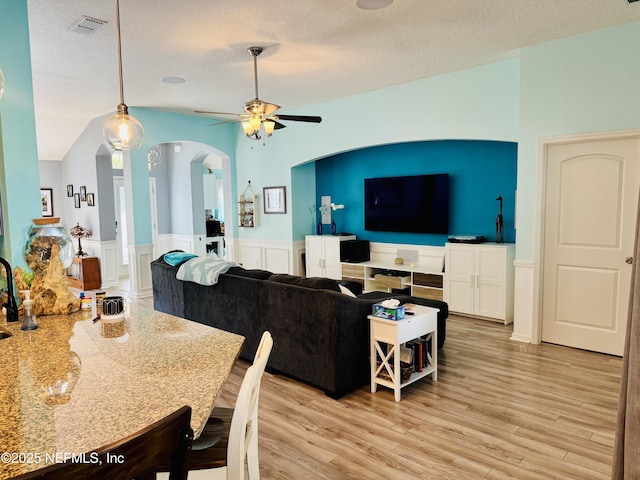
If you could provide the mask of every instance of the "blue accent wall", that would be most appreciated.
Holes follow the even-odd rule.
[[[499,203],[496,199],[499,195],[503,197],[503,210],[505,242],[515,242],[514,216],[517,164],[517,144],[512,142],[461,140],[441,140],[394,144],[361,149],[324,158],[316,162],[316,204],[321,205],[321,196],[329,195],[334,203],[345,205],[345,209],[332,213],[338,232],[354,233],[358,238],[377,242],[442,246],[447,240],[448,235],[364,231],[364,178],[443,173],[449,174],[450,184],[449,213],[449,235],[481,234],[486,235],[488,241],[495,241],[495,223],[499,209]],[[330,233],[330,226],[325,225],[322,233]],[[316,213],[316,223],[320,218],[320,212]]]

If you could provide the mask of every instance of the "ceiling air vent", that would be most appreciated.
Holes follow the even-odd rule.
[[[73,24],[68,27],[68,30],[79,33],[85,35],[91,35],[104,26],[104,24],[108,23],[107,21],[94,18],[86,16],[82,16],[76,20]]]
[[[633,3],[638,1],[640,0],[627,0],[629,4],[630,3]]]

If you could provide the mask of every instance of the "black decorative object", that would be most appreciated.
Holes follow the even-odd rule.
[[[503,206],[503,199],[501,195],[496,198],[499,203],[499,212],[496,221],[496,243],[503,244],[504,242],[504,227],[502,210]]]

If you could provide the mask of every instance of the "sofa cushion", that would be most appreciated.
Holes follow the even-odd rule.
[[[332,279],[320,277],[310,277],[306,278],[287,274],[274,274],[269,277],[270,281],[295,285],[315,289],[324,289],[339,292],[341,291],[338,282]]]
[[[339,285],[346,288],[354,294],[354,296],[358,296],[362,294],[363,292],[363,285],[360,283],[355,281],[343,280],[338,280]]]
[[[238,276],[247,277],[263,280],[269,279],[269,278],[273,273],[265,270],[257,269],[245,269],[242,267],[231,267],[226,273]]]
[[[346,287],[340,284],[339,287],[342,293],[344,294],[352,297],[355,298],[356,296],[353,292]]]

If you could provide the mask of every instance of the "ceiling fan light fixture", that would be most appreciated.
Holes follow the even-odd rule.
[[[254,46],[246,49],[253,58],[255,95],[254,99],[244,103],[243,107],[244,113],[238,114],[223,112],[219,112],[196,110],[195,113],[201,113],[219,115],[234,115],[238,120],[230,120],[218,122],[212,125],[220,125],[231,123],[240,122],[242,126],[244,134],[249,138],[253,140],[259,140],[263,138],[272,136],[275,130],[285,128],[285,126],[278,120],[319,123],[323,120],[318,116],[288,115],[274,115],[275,112],[280,109],[280,106],[272,103],[262,101],[259,97],[258,87],[257,58],[263,51],[263,47]]]
[[[253,131],[256,132],[260,130],[261,124],[261,120],[260,116],[253,116],[249,118],[249,123]]]
[[[121,39],[120,26],[119,0],[115,0],[116,12],[116,25],[118,56],[120,98],[120,104],[118,105],[116,114],[108,118],[104,125],[103,130],[105,140],[116,150],[127,150],[140,148],[143,142],[144,134],[144,130],[140,122],[133,116],[128,114],[128,108],[124,101],[124,96],[122,66]]]
[[[270,120],[267,120],[263,121],[263,127],[264,131],[267,136],[271,136],[273,134],[275,127],[275,122]]]

